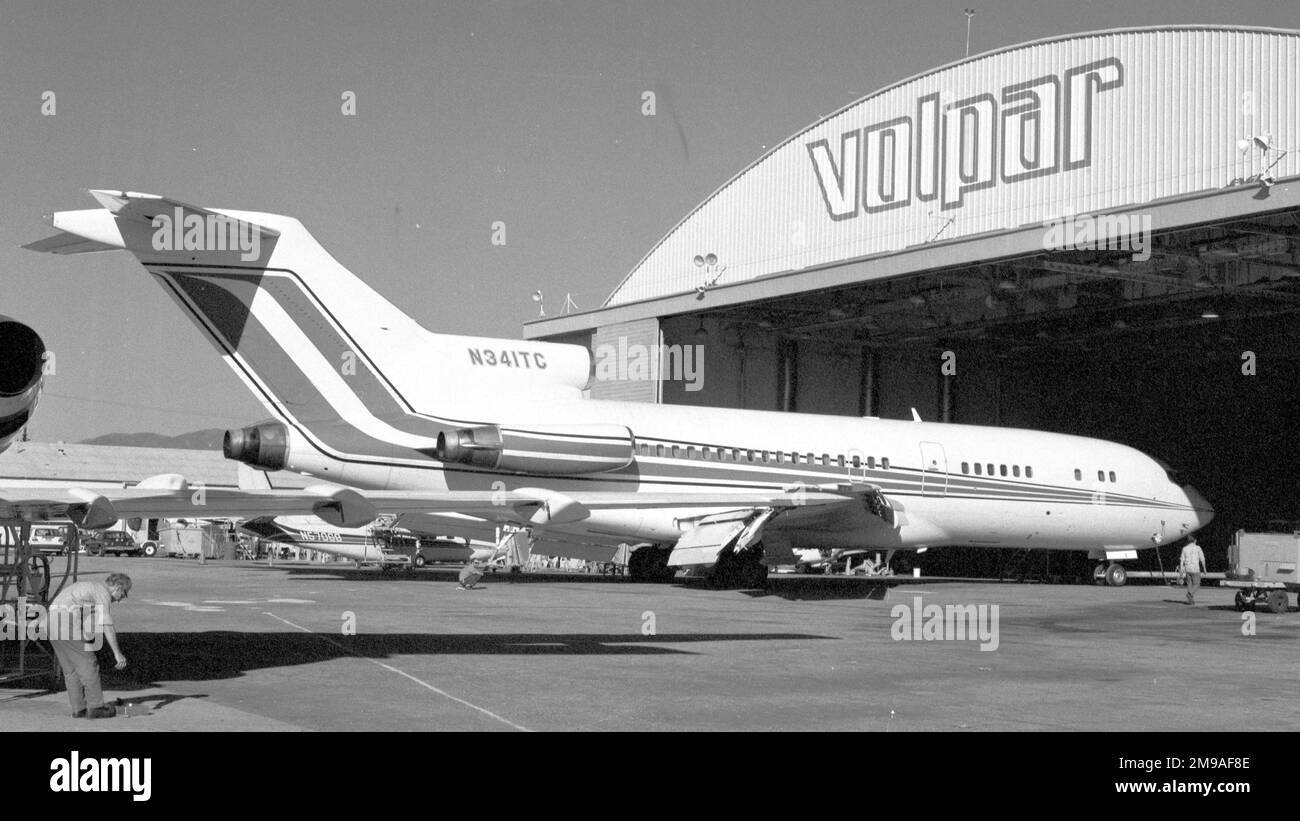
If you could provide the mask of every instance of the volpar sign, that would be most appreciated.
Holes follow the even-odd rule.
[[[836,222],[937,199],[941,210],[960,209],[971,192],[1090,166],[1093,160],[1092,135],[1096,97],[1124,86],[1124,67],[1118,58],[1111,57],[1002,87],[997,94],[986,92],[948,102],[937,91],[918,97],[914,112],[841,133],[836,151],[825,138],[805,143],[828,216]]]

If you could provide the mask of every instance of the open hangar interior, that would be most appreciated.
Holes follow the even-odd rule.
[[[629,344],[693,347],[703,357],[690,381],[664,363],[658,382],[592,381],[591,396],[696,405],[907,418],[1031,428],[1116,440],[1162,459],[1208,497],[1217,516],[1201,536],[1212,569],[1224,569],[1232,532],[1300,518],[1295,472],[1300,321],[1300,32],[1190,27],[1107,32],[1043,41],[970,58],[876,92],[792,137],[728,183],[691,213],[621,282],[602,309],[530,322],[526,336],[586,344],[596,354]],[[927,574],[1017,572],[1078,577],[1092,568],[1083,557],[964,549],[923,557]],[[935,127],[935,169],[926,166],[926,100],[945,99]],[[1143,552],[1135,568],[1170,566],[1177,547]],[[1038,119],[1013,105],[1026,88],[1037,88]],[[1070,125],[1070,88],[1090,121],[1084,131]],[[1066,133],[1089,135],[1088,152],[1061,143]],[[1018,178],[1006,172],[1014,164],[1043,166]],[[970,189],[950,198],[941,191],[947,180]],[[949,155],[960,174],[940,175]],[[980,144],[999,146],[982,161]]]

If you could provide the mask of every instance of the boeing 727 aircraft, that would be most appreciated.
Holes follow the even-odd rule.
[[[291,470],[354,490],[335,493],[334,510],[396,509],[413,516],[449,511],[472,515],[488,534],[498,524],[523,525],[538,539],[596,544],[634,543],[632,574],[650,578],[680,567],[712,568],[717,578],[755,584],[765,577],[763,563],[790,562],[793,548],[898,550],[959,546],[1079,550],[1098,558],[1122,557],[1180,539],[1208,523],[1214,512],[1203,497],[1158,461],[1130,447],[1102,440],[1022,429],[584,400],[592,362],[586,348],[562,344],[446,335],[428,331],[334,260],[296,219],[273,214],[201,208],[152,195],[92,190],[101,208],[53,214],[57,235],[26,247],[56,253],[127,249],[207,338],[274,419],[226,433],[225,455],[262,470]]]

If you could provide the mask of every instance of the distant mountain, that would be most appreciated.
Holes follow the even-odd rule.
[[[221,450],[224,429],[210,429],[191,432],[175,436],[167,436],[150,433],[135,433],[129,434],[117,433],[104,435],[85,440],[85,444],[173,449],[212,450]]]

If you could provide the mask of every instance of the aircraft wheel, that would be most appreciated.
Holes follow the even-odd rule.
[[[1127,572],[1123,566],[1117,563],[1112,563],[1107,568],[1105,572],[1105,580],[1108,585],[1116,587],[1124,586],[1127,580]]]
[[[756,546],[738,555],[729,549],[721,553],[709,576],[709,586],[715,589],[750,589],[767,587],[767,568],[761,563],[762,551],[761,546]]]
[[[1273,613],[1285,613],[1288,609],[1288,600],[1287,593],[1282,590],[1272,590],[1267,596],[1266,603],[1269,611]]]
[[[421,555],[417,554],[415,557],[413,562],[415,567],[420,568],[424,567],[427,563],[425,557]]]
[[[652,545],[648,545],[639,548],[630,554],[628,566],[628,575],[634,581],[644,582],[671,581],[675,576],[675,569],[668,567],[667,563],[670,553],[668,549]]]

